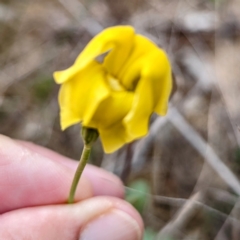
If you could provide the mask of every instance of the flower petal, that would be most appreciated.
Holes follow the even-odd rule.
[[[128,133],[133,137],[131,138],[139,138],[146,135],[148,131],[148,125],[149,119],[153,111],[153,107],[154,105],[152,95],[153,95],[152,88],[149,84],[149,79],[147,78],[144,79],[142,78],[139,83],[134,97],[134,100],[132,109],[124,119],[123,121]]]
[[[105,73],[101,65],[93,61],[86,67],[73,76],[70,80],[64,83],[61,87],[59,95],[59,100],[61,112],[61,126],[63,130],[71,125],[81,121],[89,122],[91,118],[98,106],[101,101],[106,98],[109,94],[109,89],[105,81]]]
[[[115,151],[121,147],[125,144],[131,141],[132,141],[132,139],[128,137],[126,130],[122,124],[118,124],[109,128],[103,129],[99,129],[99,132],[102,143],[104,150],[104,152],[109,153],[111,153]]]
[[[79,69],[84,68],[89,62],[93,60],[98,56],[110,50],[110,51],[105,58],[103,64],[107,71],[115,76],[121,68],[123,64],[126,60],[131,50],[133,45],[134,35],[134,29],[130,26],[119,26],[117,27],[111,27],[106,29],[92,39],[79,56],[76,60],[75,64],[77,64]]]
[[[117,123],[122,122],[122,120],[127,114],[130,110],[132,106],[133,98],[134,93],[125,91],[121,91],[119,92],[111,92],[111,94],[100,103],[90,122],[85,122],[86,126],[98,128],[99,129],[108,128]]]
[[[61,84],[68,81],[69,80],[73,78],[74,78],[74,77],[79,71],[79,69],[74,65],[65,70],[59,71],[54,72],[53,74],[54,80],[55,78],[56,83]]]
[[[145,64],[144,58],[151,53],[157,51],[159,51],[159,48],[152,42],[147,38],[143,36],[139,35],[136,35],[134,39],[134,46],[130,56],[129,57],[125,63],[119,74],[118,78],[120,79],[121,84],[127,88],[127,89],[132,90],[134,89],[136,82],[135,84],[136,79],[139,79],[140,75],[140,71]],[[139,61],[139,59],[141,59],[143,66],[140,66],[139,63],[138,64],[138,68],[136,68],[136,62],[140,62]],[[149,63],[154,65],[154,62]],[[134,64],[135,65],[134,69],[132,69]]]
[[[141,137],[147,134],[149,118],[154,111],[161,115],[165,115],[167,110],[168,103],[168,99],[171,91],[172,82],[171,77],[171,70],[170,65],[165,53],[161,49],[156,49],[156,51],[143,56],[136,61],[132,65],[128,72],[129,82],[133,81],[129,77],[139,77],[138,83],[135,90],[135,94],[132,109],[124,119],[124,123],[130,134],[136,138]]]
[[[110,27],[106,29],[94,37],[88,44],[80,54],[73,65],[69,68],[63,71],[58,71],[54,73],[54,78],[57,83],[61,84],[69,80],[82,69],[97,57],[102,54],[110,51],[105,58],[103,64],[106,69],[110,73],[115,77],[119,71],[129,55],[133,45],[134,37],[134,29],[130,26],[118,26],[116,27]]]
[[[102,142],[104,150],[107,153],[113,152],[122,146],[126,143],[134,140],[128,134],[125,129],[122,123],[122,119],[127,115],[132,106],[133,96],[133,92],[120,91],[122,92],[113,92],[106,98],[100,103],[95,113],[92,118],[91,122],[88,123],[87,126],[97,128],[99,132]]]

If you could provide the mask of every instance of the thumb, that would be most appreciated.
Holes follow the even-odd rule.
[[[136,240],[141,239],[143,226],[141,218],[131,205],[120,199],[108,197],[95,197],[75,204],[67,205],[60,205],[36,207],[21,209],[13,211],[0,215],[0,239],[10,240],[12,238],[21,240],[25,239],[34,240],[40,240],[44,239],[53,240],[57,239],[60,240],[116,240]]]

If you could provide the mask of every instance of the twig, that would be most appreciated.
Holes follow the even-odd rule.
[[[124,161],[123,169],[121,173],[120,177],[124,184],[127,184],[127,181],[131,172],[132,163],[131,165],[133,151],[132,148],[133,147],[132,144],[128,144],[128,146],[126,148],[126,153]]]
[[[185,204],[177,214],[176,218],[168,223],[164,228],[162,228],[158,235],[158,239],[164,239],[167,237],[171,237],[175,239],[182,238],[183,236],[183,232],[187,225],[194,216],[202,209],[202,205],[198,203],[202,199],[203,195],[199,192],[195,194],[185,203]]]
[[[153,123],[151,126],[148,136],[142,139],[138,142],[137,143],[135,148],[134,151],[132,163],[133,165],[132,170],[133,168],[136,172],[141,170],[147,158],[147,155],[150,148],[153,143],[155,138],[157,135],[159,131],[167,122],[167,118],[162,118],[158,117]]]
[[[152,125],[148,136],[142,140],[138,142],[133,156],[133,168],[136,172],[142,167],[145,162],[148,151],[156,136],[160,128],[166,124],[168,119],[179,131],[190,143],[204,158],[212,167],[225,182],[240,196],[240,183],[236,177],[231,171],[222,161],[216,154],[212,148],[209,145],[184,118],[174,107],[170,107],[168,114],[166,118],[157,118]]]
[[[238,240],[240,235],[240,225],[234,224],[233,225],[231,220],[236,218],[237,219],[239,218],[240,206],[240,202],[238,201],[233,208],[231,212],[226,219],[223,225],[215,238],[215,240],[221,239],[220,238],[220,237],[225,235],[226,230],[231,223],[232,225],[232,235],[231,239],[234,240]]]
[[[234,208],[231,213],[231,215],[235,218],[240,219],[240,202],[237,202]],[[240,235],[240,230],[239,226],[235,226],[235,224],[232,228],[232,240],[238,240]]]
[[[184,118],[178,111],[178,110],[172,107],[171,107],[167,116],[168,119],[189,142],[204,158],[212,167],[225,182],[239,195],[240,195],[240,184],[238,180],[234,174],[231,171],[221,160],[216,154],[212,148],[209,145],[195,130]]]
[[[235,205],[237,203],[238,199],[237,197],[224,191],[218,189],[210,188],[208,190],[203,192],[202,194],[204,194],[204,198],[208,198],[210,197],[214,199],[216,201],[227,203],[231,205]],[[159,196],[155,195],[154,194],[153,199],[156,204],[170,205],[169,206],[180,208],[181,207],[189,201],[191,201],[191,199],[179,198],[168,197],[164,196]],[[209,206],[205,203],[198,201],[200,200],[194,200],[195,204],[201,206],[203,210],[204,210],[217,215],[223,218],[226,218],[230,216],[214,208]],[[235,220],[237,219],[232,218]]]
[[[59,3],[72,15],[74,19],[86,29],[91,36],[94,36],[100,32],[104,29],[99,22],[95,21],[89,14],[87,10],[83,4],[78,1],[72,0],[66,1],[62,0],[58,0]]]
[[[216,194],[214,199],[218,201],[219,194],[222,195],[223,193],[216,190],[210,189],[206,192],[199,192],[195,194],[188,200],[187,199],[173,198],[159,196],[155,196],[154,199],[158,201],[158,203],[166,204],[170,204],[176,206],[184,205],[183,206],[176,215],[175,218],[171,221],[163,228],[161,230],[158,235],[158,239],[164,239],[164,237],[173,237],[177,239],[179,238],[182,239],[183,233],[191,222],[191,220],[195,217],[200,213],[207,211],[207,212],[218,216],[218,219],[225,221],[225,225],[231,223],[235,230],[239,229],[240,223],[238,219],[233,216],[228,215],[207,205],[201,202],[210,194]],[[232,200],[237,200],[239,199],[231,195],[224,193]],[[239,206],[239,202],[235,202],[237,206]],[[223,228],[225,226],[222,226],[222,230]],[[203,216],[205,215],[200,215]]]

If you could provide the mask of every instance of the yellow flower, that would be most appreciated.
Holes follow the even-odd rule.
[[[118,26],[108,28],[93,38],[80,54],[73,65],[69,68],[63,71],[54,72],[54,78],[58,84],[62,84],[59,95],[59,100],[61,115],[61,126],[63,130],[72,125],[81,122],[83,126],[98,129],[105,152],[109,153],[116,150],[126,143],[130,142],[147,134],[148,130],[149,119],[152,113],[155,112],[161,115],[165,115],[168,107],[168,101],[172,86],[171,67],[165,52],[144,36],[135,33],[131,26]],[[105,53],[106,55],[102,63],[97,61],[97,57]]]

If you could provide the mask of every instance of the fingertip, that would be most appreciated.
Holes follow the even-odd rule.
[[[143,222],[140,216],[137,211],[133,207],[133,206],[126,202],[120,199],[114,198],[108,198],[112,204],[112,208],[108,211],[104,213],[93,219],[84,226],[83,226],[82,230],[80,234],[80,240],[86,239],[91,240],[96,240],[94,239],[103,240],[107,239],[116,240],[138,240],[142,239],[143,231]],[[105,197],[98,197],[99,201],[103,201]]]
[[[112,197],[95,197],[73,204],[44,206],[21,209],[4,214],[0,218],[0,239],[9,239],[9,233],[13,236],[18,236],[18,239],[32,239],[65,240],[69,239],[105,240],[109,239],[114,240],[140,240],[143,232],[143,224],[139,215],[133,207],[123,200]]]
[[[113,174],[103,169],[96,167],[92,165],[88,164],[83,174],[83,176],[84,176],[89,179],[92,184],[93,192],[94,196],[100,196],[98,195],[105,196],[114,196],[119,198],[123,198],[124,196],[124,186],[120,178]]]
[[[115,207],[119,210],[124,212],[137,222],[137,223],[141,230],[142,231],[144,227],[144,224],[141,215],[139,213],[131,204],[124,200],[112,197],[114,206]]]

